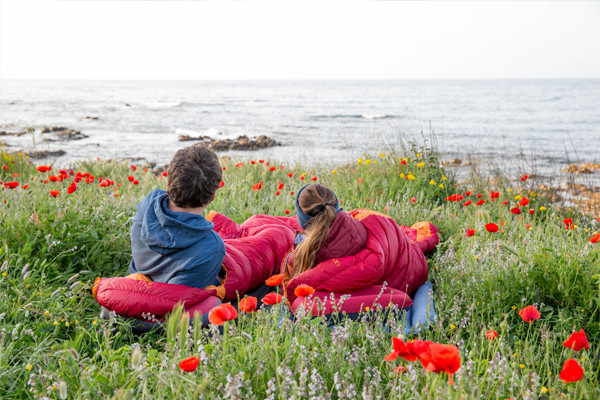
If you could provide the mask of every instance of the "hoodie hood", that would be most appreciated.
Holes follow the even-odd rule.
[[[151,193],[141,202],[137,206],[137,215],[142,216],[141,223],[140,238],[142,242],[152,250],[163,255],[167,255],[179,250],[187,248],[195,244],[198,240],[198,236],[213,229],[213,223],[207,220],[201,215],[171,211],[168,207],[168,197],[166,191],[157,189]]]

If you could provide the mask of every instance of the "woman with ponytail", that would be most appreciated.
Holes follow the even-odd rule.
[[[298,193],[296,201],[296,207],[299,224],[307,233],[299,237],[300,243],[295,247],[292,276],[296,276],[308,270],[325,259],[342,257],[355,254],[364,247],[367,235],[360,222],[352,218],[339,208],[339,202],[335,194],[327,187],[317,184],[311,184],[302,188]]]
[[[283,275],[283,292],[293,313],[302,304],[312,309],[313,316],[328,314],[338,307],[335,303],[340,296],[350,294],[350,299],[345,302],[341,310],[350,314],[373,307],[377,302],[382,308],[392,304],[411,310],[410,314],[415,316],[414,321],[406,320],[409,328],[416,324],[425,324],[434,315],[430,295],[431,285],[427,283],[428,267],[424,253],[433,250],[439,242],[438,230],[430,222],[418,222],[411,226],[401,226],[389,216],[372,210],[360,209],[347,212],[340,208],[338,199],[332,190],[319,184],[309,184],[300,189],[295,202],[298,223],[305,232],[297,235],[293,248],[282,262],[281,271]],[[314,301],[296,293],[296,289],[305,284],[316,290],[311,297]],[[419,304],[413,303],[419,297]]]

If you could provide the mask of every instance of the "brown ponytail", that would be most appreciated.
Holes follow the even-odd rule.
[[[303,212],[313,217],[308,223],[306,230],[306,236],[302,242],[297,246],[294,253],[293,272],[294,277],[313,267],[316,255],[329,235],[329,230],[336,217],[337,213],[336,207],[337,199],[335,195],[330,189],[318,184],[314,184],[306,187],[300,194],[298,198],[298,204]]]

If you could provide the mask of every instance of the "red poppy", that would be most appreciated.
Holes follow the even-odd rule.
[[[62,181],[62,179],[56,176],[49,176],[48,179],[53,182],[57,182]]]
[[[521,209],[519,207],[515,207],[509,211],[514,214],[517,215],[521,214]]]
[[[286,209],[285,212],[285,214],[290,214],[290,210],[288,209]]]
[[[224,186],[225,182],[223,181],[221,181],[219,185],[219,188],[222,188]]]
[[[521,179],[522,182],[527,180],[528,179],[528,175],[524,175]]]
[[[569,230],[569,229],[573,230],[574,228],[572,220],[572,218],[567,218],[563,220],[563,222],[566,226],[565,230],[566,229]]]
[[[272,292],[273,293],[269,293],[263,297],[262,301],[264,304],[271,305],[277,304],[282,302],[283,300],[282,296],[280,294]]]
[[[130,165],[130,168],[135,172],[137,170],[137,166],[133,165]]]
[[[460,368],[461,364],[460,354],[458,348],[453,345],[447,345],[436,343],[427,343],[418,353],[418,355],[424,368],[428,371],[439,373],[445,373],[449,375],[449,383],[453,385],[452,375]]]
[[[101,187],[108,187],[110,186],[110,182],[107,180],[102,180],[98,186]],[[140,183],[136,180],[134,180],[133,183],[136,184],[137,184],[136,182]]]
[[[129,177],[128,175],[128,179],[131,183],[132,182],[135,180],[135,177],[131,175]]]
[[[304,180],[304,176],[300,176],[299,180],[300,178],[300,180]]]
[[[522,206],[527,206],[529,204],[530,200],[527,198],[525,197],[518,203]]]
[[[77,186],[73,181],[68,188],[67,191],[68,194],[70,194],[74,193],[77,189]]]
[[[476,230],[472,229],[467,229],[467,235],[468,237],[473,236],[476,232]]]
[[[485,332],[485,336],[490,340],[495,340],[498,336],[498,335],[497,331],[493,330],[492,330]]]
[[[465,191],[465,196],[469,196],[472,194],[470,193],[472,192],[468,191],[466,193]]]
[[[283,280],[283,274],[278,274],[272,276],[265,281],[265,284],[268,286],[277,286],[281,284]]]
[[[582,328],[579,332],[575,332],[571,334],[571,336],[562,344],[566,347],[574,350],[575,351],[579,351],[583,349],[588,349],[590,348],[588,340],[586,334]]]
[[[293,175],[293,173],[288,173],[288,175],[287,176],[291,178]]]
[[[536,212],[535,211],[534,209],[530,209],[529,212],[530,215],[532,215]]]
[[[576,360],[572,359],[568,359],[564,364],[559,376],[560,379],[568,383],[578,381],[583,378],[584,371],[581,366]]]
[[[179,364],[179,368],[185,372],[192,372],[196,370],[200,362],[200,358],[193,356],[195,357],[190,357],[181,361]]]
[[[4,183],[4,186],[9,189],[13,189],[19,186],[19,183],[17,182],[6,182],[8,183]]]
[[[500,194],[500,192],[497,192],[491,191],[490,196],[491,199],[494,199],[499,198]]]
[[[22,185],[21,188],[24,189],[28,189],[29,187],[29,185]]]
[[[416,199],[417,198],[413,197],[409,200],[414,204],[416,204]]]
[[[518,314],[520,315],[525,322],[529,322],[530,323],[540,318],[542,316],[541,315],[537,308],[531,305],[520,310]]]
[[[14,178],[18,177],[21,175],[18,173],[13,173],[12,176]]]
[[[237,162],[236,167],[243,167],[244,165],[244,163],[242,162],[238,163]]]
[[[37,169],[38,171],[43,173],[44,172],[50,171],[51,169],[51,167],[49,166],[38,166]]]
[[[60,193],[60,191],[56,190],[53,190],[49,191],[49,192],[52,197],[57,197]]]
[[[86,178],[86,183],[88,184],[92,183],[95,179],[95,177],[93,176],[88,176],[90,177]]]
[[[290,195],[294,195],[294,192],[292,191],[289,192]]]
[[[454,194],[444,199],[447,201],[454,201],[452,202],[461,201],[465,197],[459,194]]]
[[[469,200],[462,205],[464,206],[469,206],[469,205],[473,203],[471,202],[473,201]]]
[[[503,201],[502,204],[504,205],[508,205],[508,201]]]
[[[590,238],[589,241],[591,243],[597,243],[600,239],[600,233],[599,233],[595,235]]]
[[[527,224],[526,227],[528,230],[530,228],[530,224]]]
[[[257,298],[253,296],[247,296],[249,297],[242,298],[239,302],[238,307],[240,311],[248,313],[255,312],[257,307]]]
[[[312,181],[317,181],[318,177],[316,176],[315,175],[312,179]]]
[[[481,205],[485,203],[485,201],[486,200],[482,199],[475,203],[476,207],[477,206]]]
[[[264,163],[264,161],[265,160],[261,159],[260,158],[259,163],[263,164],[261,163]]]
[[[402,165],[406,165],[406,160],[403,160],[399,163]]]
[[[477,194],[476,197],[478,198],[480,198],[484,195],[480,194]]]
[[[11,168],[6,165],[3,165],[3,169],[5,170],[9,170]]]
[[[418,358],[414,351],[413,342],[403,342],[400,338],[392,337],[393,351],[386,356],[385,359],[387,361],[391,361],[395,360],[399,357],[401,357],[408,361],[416,361]]]
[[[280,190],[284,188],[284,183],[280,183],[278,186],[279,191]]]
[[[485,225],[486,230],[491,233],[497,232],[499,228],[495,223],[489,223]]]
[[[404,366],[399,366],[395,368],[392,370],[398,374],[403,374],[407,372],[407,368]]]
[[[358,178],[357,181],[358,184],[360,184],[364,182],[363,178]]]
[[[214,325],[221,325],[227,321],[232,320],[236,318],[238,314],[236,309],[232,305],[228,303],[224,303],[219,305],[211,310],[209,312],[208,318],[210,323]]]
[[[258,183],[253,185],[252,190],[254,191],[258,191],[262,189],[262,180]]]
[[[274,166],[272,166],[268,169],[271,171],[275,171],[277,168]]]
[[[295,288],[294,293],[297,297],[306,297],[311,295],[315,292],[314,288],[310,286],[305,284],[301,284]]]

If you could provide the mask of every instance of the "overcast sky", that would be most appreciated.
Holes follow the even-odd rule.
[[[99,79],[459,79],[515,78],[600,78],[600,2],[290,2],[97,2],[13,1],[1,0],[0,5],[0,79],[26,78]]]

